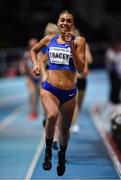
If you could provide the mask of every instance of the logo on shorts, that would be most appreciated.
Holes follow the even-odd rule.
[[[74,93],[68,95],[71,97],[75,95],[75,93]]]

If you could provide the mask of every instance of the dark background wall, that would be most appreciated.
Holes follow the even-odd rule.
[[[1,0],[0,5],[0,48],[7,47],[19,47],[25,46],[27,41],[30,37],[34,36],[40,39],[43,35],[44,28],[48,21],[52,21],[52,22],[56,23],[58,16],[59,12],[64,9],[68,9],[72,11],[75,15],[75,21],[76,25],[89,42],[109,42],[114,39],[121,39],[121,11],[120,0],[62,0],[11,0],[13,1],[7,0]]]

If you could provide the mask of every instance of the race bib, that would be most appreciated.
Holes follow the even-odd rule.
[[[51,47],[50,46],[49,54],[50,62],[56,64],[69,65],[70,53],[70,47],[66,48]]]

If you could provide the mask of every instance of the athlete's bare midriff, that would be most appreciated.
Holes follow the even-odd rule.
[[[66,90],[73,89],[75,86],[75,73],[70,71],[64,70],[48,70],[47,81],[53,85],[54,86],[61,89]]]

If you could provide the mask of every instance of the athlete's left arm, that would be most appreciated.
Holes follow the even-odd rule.
[[[91,51],[89,46],[90,45],[86,43],[86,47],[85,56],[85,65],[84,69],[82,73],[82,76],[85,77],[88,75],[89,71],[89,64],[92,64],[93,60]]]
[[[83,72],[85,65],[85,54],[86,46],[86,42],[84,37],[78,36],[79,37],[75,37],[74,44],[74,46],[72,42],[70,44],[71,49],[73,58],[74,59],[74,63],[76,67],[76,69],[77,69],[79,73]]]

